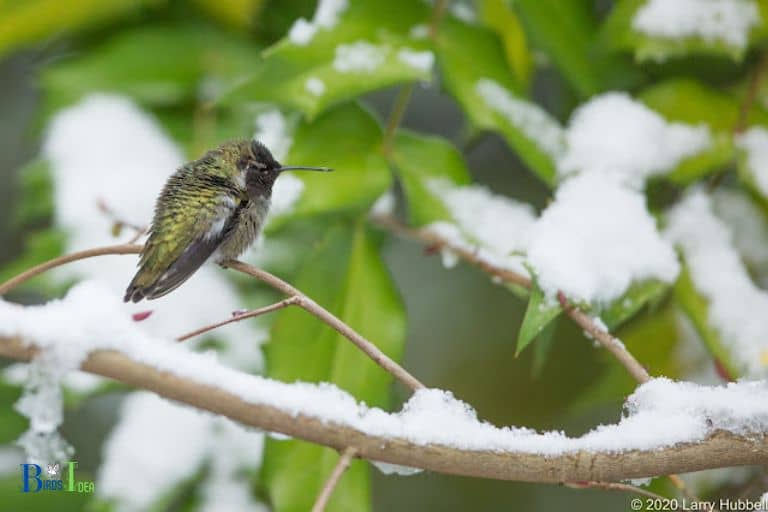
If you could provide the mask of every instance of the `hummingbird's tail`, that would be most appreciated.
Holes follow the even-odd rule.
[[[137,303],[143,299],[152,300],[163,296],[173,291],[190,278],[213,253],[222,240],[221,234],[219,237],[202,237],[191,243],[173,263],[166,269],[158,271],[149,263],[153,258],[147,257],[141,267],[127,288],[124,301]]]

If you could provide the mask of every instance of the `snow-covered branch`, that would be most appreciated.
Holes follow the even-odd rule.
[[[343,450],[353,446],[360,458],[446,473],[485,478],[539,482],[612,481],[729,466],[768,463],[767,406],[748,403],[751,393],[765,392],[764,384],[743,384],[720,388],[706,388],[660,380],[640,388],[630,399],[636,410],[616,425],[602,426],[581,437],[572,439],[558,432],[538,433],[528,429],[495,427],[477,420],[469,407],[441,390],[419,390],[400,413],[391,414],[356,403],[352,397],[330,385],[286,384],[228,369],[211,359],[153,339],[155,347],[130,345],[131,355],[107,348],[94,351],[83,361],[79,368],[221,415],[250,426]],[[35,348],[14,337],[1,337],[0,355],[25,361],[34,356]]]

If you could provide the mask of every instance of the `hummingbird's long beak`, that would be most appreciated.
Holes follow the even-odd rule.
[[[283,166],[279,168],[279,172],[297,170],[302,170],[322,172],[330,172],[334,170],[326,167],[319,167],[297,166]]]

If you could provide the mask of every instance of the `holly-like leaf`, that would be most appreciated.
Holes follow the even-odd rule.
[[[534,281],[525,315],[518,335],[516,355],[520,354],[562,311],[560,304],[546,298],[543,292]]]
[[[729,27],[727,36],[724,28],[721,35],[702,36],[693,34],[676,37],[655,34],[642,27],[642,19],[637,18],[638,12],[648,4],[647,0],[620,0],[613,8],[602,29],[604,40],[615,49],[628,50],[633,51],[637,61],[650,60],[659,61],[692,55],[709,55],[726,57],[739,61],[743,59],[750,45],[765,38],[767,34],[764,20],[768,10],[767,2],[734,2],[741,11],[734,14],[735,17],[747,17],[755,21],[746,30],[745,41],[739,41],[736,32],[739,28]]]
[[[331,229],[323,240],[317,245],[294,281],[296,285],[374,343],[389,356],[398,361],[403,351],[405,328],[403,307],[378,252],[378,243],[364,221],[359,221],[353,226],[343,223]],[[285,381],[332,382],[371,406],[386,407],[389,403],[392,378],[347,340],[331,328],[299,309],[283,309],[273,325],[271,340],[266,349],[268,376]],[[302,442],[268,440],[263,465],[263,480],[275,511],[309,510],[317,494],[338,460],[338,454],[332,450]],[[335,490],[327,511],[351,510],[360,511],[371,510],[369,470],[365,462],[355,461]]]
[[[246,101],[272,102],[304,112],[309,118],[313,118],[331,106],[371,91],[395,84],[430,79],[434,57],[427,39],[415,39],[409,36],[409,30],[414,26],[428,22],[430,12],[427,5],[409,1],[381,2],[374,0],[361,0],[350,4],[340,13],[338,24],[329,29],[319,28],[309,40],[288,36],[269,49],[262,60],[253,62],[251,68],[253,72],[249,77],[220,98],[221,102],[229,105]]]
[[[457,185],[470,184],[470,174],[459,151],[447,141],[439,137],[425,136],[403,130],[396,135],[392,156],[393,162],[397,168],[407,201],[410,223],[416,226],[428,224],[435,221],[452,219],[443,202],[429,190],[429,180],[445,180]]]

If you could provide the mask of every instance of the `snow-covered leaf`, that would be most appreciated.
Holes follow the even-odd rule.
[[[740,367],[732,359],[727,348],[718,331],[711,324],[709,318],[709,301],[698,292],[691,278],[689,269],[684,267],[674,287],[675,298],[695,327],[697,332],[709,351],[726,369],[730,375],[736,376],[741,375]]]
[[[224,95],[220,100],[227,105],[246,101],[261,101],[272,102],[304,112],[309,118],[313,118],[331,106],[370,91],[399,83],[431,79],[434,57],[427,40],[409,37],[409,28],[428,21],[429,13],[428,6],[406,0],[383,2],[372,0],[321,2],[312,21],[297,20],[286,37],[267,51],[263,59],[252,63],[250,76]]]
[[[766,37],[765,19],[766,3],[753,0],[620,0],[613,8],[603,27],[603,34],[609,44],[615,48],[631,50],[638,60],[664,61],[668,59],[690,55],[711,55],[728,57],[735,60],[741,60],[751,44]]]
[[[378,252],[378,243],[363,222],[358,222],[354,227],[344,224],[332,228],[318,245],[294,281],[297,286],[373,342],[393,359],[398,360],[402,354],[405,330],[403,307]],[[345,338],[329,327],[301,310],[285,309],[280,312],[273,328],[271,341],[266,347],[268,373],[272,377],[285,381],[332,382],[347,390],[371,406],[385,407],[390,401],[391,376],[366,357]],[[275,511],[308,510],[338,459],[338,453],[329,449],[300,442],[268,440],[263,475]],[[369,469],[364,462],[354,462],[335,490],[328,510],[370,510],[370,495]]]
[[[556,120],[542,108],[522,97],[522,86],[520,80],[514,76],[507,63],[503,48],[495,34],[488,30],[451,18],[444,20],[438,39],[437,50],[445,87],[459,102],[471,123],[478,129],[499,132],[537,176],[549,184],[553,184],[555,175],[554,160],[562,149],[560,127]]]

